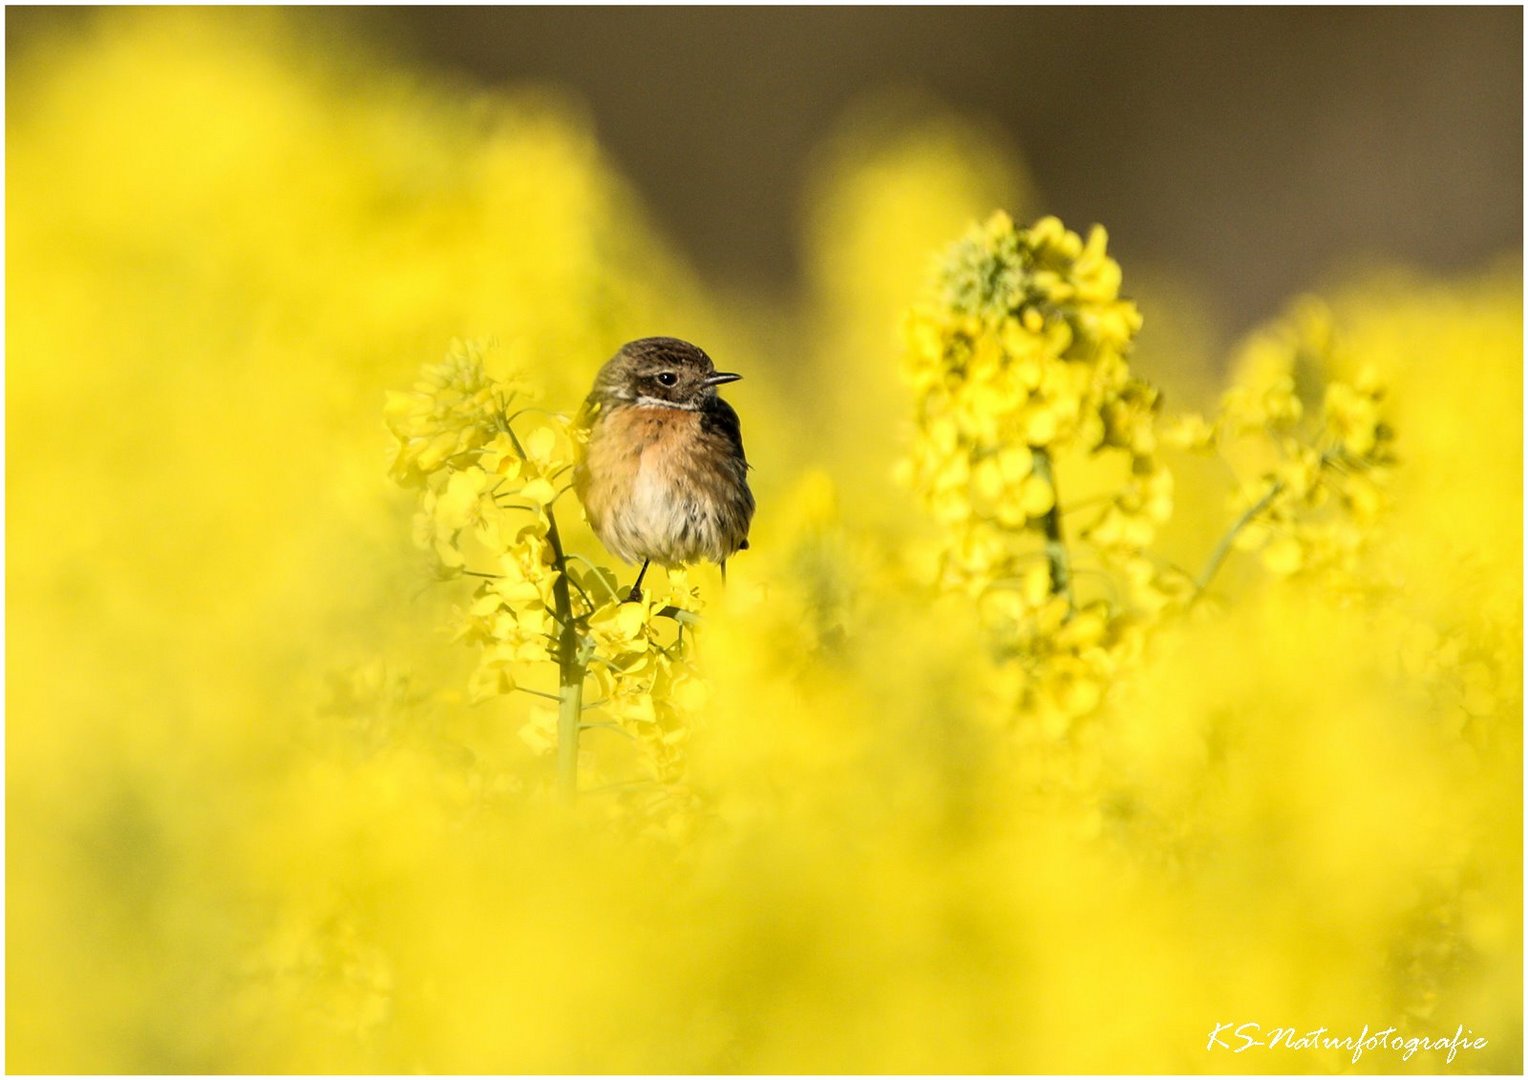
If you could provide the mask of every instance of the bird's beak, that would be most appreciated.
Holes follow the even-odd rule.
[[[742,376],[735,373],[716,372],[710,375],[705,380],[705,386],[715,386],[740,380]]]

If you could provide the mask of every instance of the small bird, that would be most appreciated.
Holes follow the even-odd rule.
[[[594,531],[606,548],[629,564],[643,564],[628,600],[641,600],[640,585],[651,561],[669,567],[705,560],[718,562],[725,580],[726,559],[748,547],[748,532],[755,509],[737,412],[717,395],[717,386],[740,379],[741,375],[717,371],[710,357],[694,344],[671,337],[650,337],[626,343],[600,370],[578,420],[588,437],[572,482]]]

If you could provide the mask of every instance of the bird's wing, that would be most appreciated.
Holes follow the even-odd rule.
[[[754,500],[746,480],[747,469],[752,468],[747,463],[742,440],[740,419],[735,410],[722,399],[717,398],[701,412],[702,429],[704,433],[723,439],[735,454],[741,466],[737,475],[746,507],[744,526],[745,534],[739,546],[740,551],[750,548],[746,532],[753,516]]]
[[[740,418],[732,406],[720,398],[717,398],[701,412],[703,430],[707,433],[717,435],[724,439],[744,462],[746,468],[746,456],[742,442]]]

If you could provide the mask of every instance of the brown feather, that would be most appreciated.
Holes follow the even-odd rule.
[[[651,560],[669,566],[705,560],[721,563],[745,546],[754,508],[737,413],[716,393],[716,386],[739,377],[717,372],[710,358],[695,345],[675,338],[653,337],[627,343],[601,368],[579,420],[588,437],[574,476],[574,486],[595,532],[612,553],[632,564]]]
[[[593,421],[586,450],[574,476],[574,486],[585,507],[592,528],[610,551],[633,565],[648,559],[670,566],[702,560],[721,562],[745,545],[755,503],[746,483],[746,461],[728,436],[704,422],[701,410],[645,405],[618,405],[604,408]]]

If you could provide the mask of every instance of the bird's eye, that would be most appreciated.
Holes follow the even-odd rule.
[[[672,387],[677,383],[678,377],[674,372],[666,371],[658,374],[657,378],[660,383],[665,386]]]

